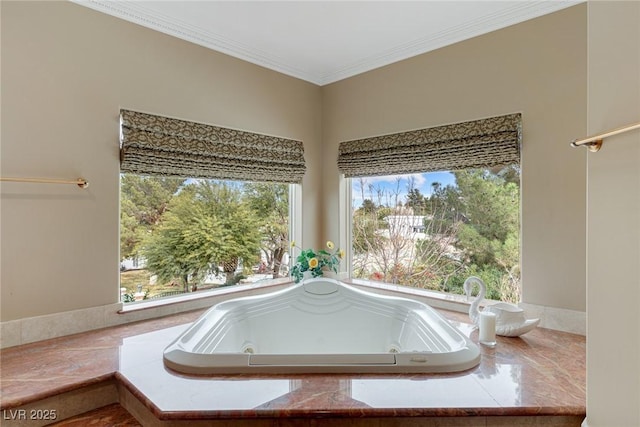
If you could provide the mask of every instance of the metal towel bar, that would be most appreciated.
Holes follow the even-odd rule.
[[[572,147],[586,146],[591,152],[596,152],[602,147],[603,139],[612,136],[625,132],[640,128],[640,122],[626,126],[603,133],[582,139],[574,140],[571,144]]]
[[[41,178],[13,178],[5,177],[0,179],[0,181],[15,182],[40,183],[66,184],[76,184],[80,188],[87,188],[89,185],[88,181],[82,178],[78,178],[75,180],[49,179]]]

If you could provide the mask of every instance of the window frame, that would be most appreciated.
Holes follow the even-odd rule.
[[[358,177],[346,177],[341,172],[339,184],[340,200],[339,206],[341,222],[340,226],[342,247],[345,248],[345,260],[347,268],[347,282],[385,293],[389,291],[405,295],[410,298],[415,296],[426,299],[435,307],[460,311],[461,305],[466,308],[469,303],[467,296],[436,290],[417,288],[400,284],[394,284],[353,277],[353,252],[352,248],[353,238],[353,223],[352,219],[354,214],[352,204],[353,180]],[[522,207],[523,201],[522,176],[520,173],[519,210],[519,253],[521,297],[524,275],[522,269],[522,236],[523,224]],[[493,303],[499,303],[504,301],[490,299],[485,297],[485,301]]]
[[[152,300],[145,300],[126,302],[122,301],[121,288],[121,275],[118,273],[118,302],[123,305],[119,313],[127,313],[140,310],[160,308],[180,304],[190,306],[182,311],[197,309],[202,301],[231,294],[243,294],[256,289],[275,287],[292,282],[290,276],[267,280],[261,283],[257,283],[219,288],[164,297]],[[289,183],[289,233],[290,241],[302,240],[302,184]],[[121,213],[121,178],[119,173],[118,178],[119,197],[118,214],[119,219]],[[293,249],[289,252],[290,260],[294,256]],[[121,259],[120,252],[120,245],[118,245],[118,259]],[[119,220],[118,237],[120,237],[121,229]]]

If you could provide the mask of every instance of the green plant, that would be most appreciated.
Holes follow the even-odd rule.
[[[135,302],[135,298],[133,293],[124,293],[122,296],[122,302],[125,303]]]
[[[296,259],[296,263],[291,270],[291,275],[296,283],[301,281],[306,271],[310,271],[313,278],[323,276],[324,271],[330,270],[337,274],[341,259],[344,257],[344,250],[336,248],[332,241],[327,241],[326,246],[327,249],[321,249],[317,251],[310,249],[302,250]],[[295,242],[291,242],[291,248],[296,247]]]

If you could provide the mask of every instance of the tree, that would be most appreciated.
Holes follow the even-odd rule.
[[[146,235],[159,223],[171,200],[178,190],[184,184],[185,179],[180,178],[149,176],[143,176],[132,174],[121,174],[121,258],[138,257],[141,243]]]
[[[370,199],[364,199],[361,206],[358,210],[363,212],[366,213],[374,213],[376,210],[376,206],[374,202]]]
[[[244,193],[249,207],[258,220],[258,226],[262,236],[260,248],[266,259],[273,278],[279,278],[283,258],[289,247],[289,184],[271,183],[244,183]]]
[[[425,211],[426,198],[422,194],[417,188],[409,188],[406,198],[405,207],[413,209],[414,214],[419,215],[423,214]]]
[[[240,259],[246,262],[253,262],[257,257],[260,238],[256,219],[243,201],[241,191],[226,182],[200,181],[185,186],[171,201],[158,227],[147,239],[144,252],[149,270],[156,274],[161,281],[179,280],[185,291],[194,291],[208,271],[217,270],[218,266],[225,266],[224,271],[227,275],[226,284],[233,283],[235,270]]]
[[[500,169],[496,173],[486,170],[475,170],[455,172],[461,206],[465,217],[465,223],[460,229],[457,246],[462,249],[471,264],[475,266],[477,275],[481,276],[486,283],[490,297],[518,303],[520,284],[519,252],[519,180],[513,177],[518,168],[508,167],[503,174]]]
[[[123,197],[121,201],[120,218],[120,255],[121,259],[135,257],[138,255],[140,242],[144,239],[145,231],[146,227],[142,226],[133,213],[136,211],[135,206],[131,200]]]
[[[244,199],[241,185],[228,182],[207,180],[197,184],[197,197],[205,206],[207,213],[218,220],[222,228],[222,238],[215,243],[217,247],[215,252],[214,263],[219,266],[223,266],[223,270],[226,275],[226,284],[232,284],[239,260],[252,264],[258,261],[261,238],[259,225],[259,221]]]
[[[455,172],[456,179],[458,186],[460,197],[464,204],[463,208],[469,225],[475,229],[478,235],[490,241],[505,242],[508,235],[519,228],[519,186],[511,182],[507,182],[499,176],[480,170]]]
[[[146,240],[143,253],[147,261],[147,268],[163,282],[177,280],[182,284],[184,292],[196,290],[199,283],[211,268],[218,254],[218,243],[224,238],[222,224],[208,212],[204,204],[195,200],[195,192],[193,188],[185,188],[180,194],[173,199],[163,217],[162,222]]]
[[[364,179],[359,180],[363,200],[378,200],[372,210],[363,206],[354,212],[353,222],[354,276],[359,277],[373,277],[377,280],[462,294],[463,281],[470,275],[481,276],[487,285],[488,297],[518,303],[520,284],[519,253],[519,168],[515,166],[485,170],[455,171],[456,185],[444,185],[433,181],[430,197],[422,196],[409,179],[404,207],[397,188],[384,191],[368,186]],[[418,214],[424,215],[424,233],[412,232]],[[370,193],[363,191],[368,187]]]
[[[352,244],[355,254],[367,254],[379,250],[382,244],[383,238],[377,231],[383,227],[382,222],[377,216],[377,212],[364,207],[355,211],[353,218],[353,240]]]

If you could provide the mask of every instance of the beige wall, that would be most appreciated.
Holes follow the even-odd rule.
[[[587,354],[587,420],[584,427],[617,426],[640,426],[640,292],[640,130],[627,133],[606,139],[600,152],[588,154],[588,185]],[[588,106],[589,134],[596,134],[640,121],[640,2],[595,2],[589,2],[589,57]]]
[[[327,236],[336,236],[341,231],[335,218],[339,209],[338,187],[339,181],[335,159],[339,141],[464,121],[516,112],[523,113],[522,188],[522,245],[523,301],[532,304],[585,311],[585,153],[569,148],[569,142],[586,132],[586,5],[583,4],[341,81],[323,88],[324,193]]]
[[[579,310],[585,310],[585,153],[568,148],[568,141],[586,132],[586,7],[581,5],[420,56],[321,88],[67,2],[2,2],[2,176],[85,177],[92,185],[85,191],[70,187],[2,183],[1,197],[2,269],[1,273],[2,321],[109,304],[118,301],[118,109],[122,107],[303,140],[308,167],[304,182],[302,213],[304,245],[314,245],[340,234],[337,162],[337,141],[521,111],[524,121],[523,172],[523,253],[524,299],[528,303]]]
[[[67,2],[21,2],[1,1],[2,69],[2,127],[1,132],[2,176],[62,178],[71,179],[81,176],[90,181],[90,187],[84,191],[72,186],[1,183],[1,317],[3,321],[114,303],[119,300],[118,284],[119,246],[118,234],[119,208],[118,112],[121,107],[295,139],[304,140],[308,170],[304,180],[303,219],[309,223],[318,223],[316,206],[320,189],[319,144],[321,133],[321,95],[319,87]],[[303,237],[314,242],[315,234]]]

